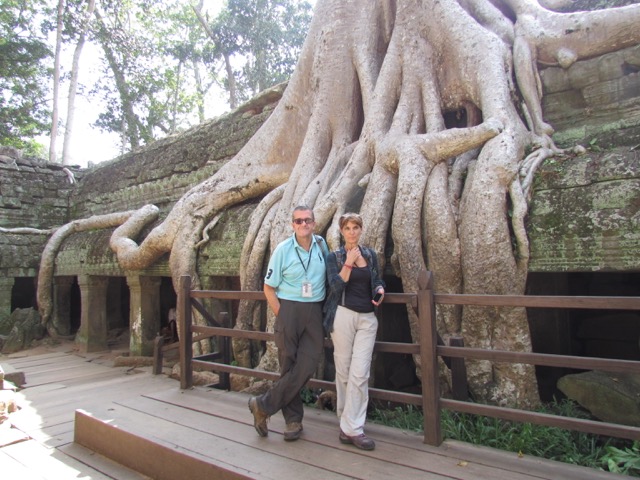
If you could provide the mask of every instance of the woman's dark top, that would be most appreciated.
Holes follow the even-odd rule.
[[[346,282],[341,278],[339,273],[346,260],[346,251],[343,245],[336,251],[330,253],[327,257],[326,265],[327,269],[328,293],[323,308],[324,317],[323,324],[326,334],[329,335],[333,329],[333,323],[338,304],[342,304],[342,297],[348,282]],[[364,268],[370,272],[370,290],[367,297],[370,301],[372,297],[379,287],[384,287],[385,283],[381,278],[376,255],[374,251],[364,246],[360,245],[360,250],[362,255],[367,263],[367,267]],[[350,278],[350,282],[353,275],[353,269]]]
[[[374,312],[374,306],[371,302],[371,275],[368,267],[354,267],[351,269],[350,279],[345,288],[344,306],[349,309],[360,313]]]

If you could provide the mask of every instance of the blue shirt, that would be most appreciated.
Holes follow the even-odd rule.
[[[319,302],[325,299],[326,266],[325,257],[328,250],[324,241],[321,237],[312,236],[312,242],[309,252],[299,245],[294,234],[289,238],[278,245],[271,256],[264,282],[268,285],[276,289],[276,295],[281,299],[302,302]],[[312,296],[308,297],[302,297],[302,286],[305,281],[311,283]]]

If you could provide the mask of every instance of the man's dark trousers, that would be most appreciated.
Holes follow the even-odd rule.
[[[299,392],[315,372],[323,349],[322,302],[297,302],[280,299],[280,310],[274,326],[275,342],[278,348],[281,378],[273,385],[269,391],[257,398],[259,408],[270,416],[281,409],[286,423],[302,422],[303,414],[303,403]]]

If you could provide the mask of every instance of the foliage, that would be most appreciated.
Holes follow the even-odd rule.
[[[291,73],[310,21],[310,5],[306,2],[279,2],[231,0],[213,23],[212,30],[216,42],[213,46],[189,5],[176,0],[132,2],[121,0],[102,1],[102,16],[98,18],[98,27],[95,31],[95,38],[101,44],[108,62],[103,68],[103,75],[92,91],[102,95],[106,109],[99,114],[97,125],[107,131],[120,132],[125,136],[130,147],[135,147],[166,135],[179,131],[204,120],[205,95],[214,83],[219,83],[215,69],[223,54],[241,56],[245,61],[242,72],[237,72],[239,79],[239,99],[247,100],[260,90],[287,79]]]
[[[381,409],[374,409],[371,413],[372,421],[396,428],[406,429],[412,431],[419,432],[423,430],[423,416],[421,410],[412,405],[408,405],[405,407],[397,407],[394,409],[387,410]]]
[[[34,138],[49,129],[50,114],[47,102],[48,85],[50,72],[47,66],[51,53],[45,39],[50,26],[38,12],[46,12],[46,2],[42,0],[4,0],[0,5],[0,92],[0,144],[21,149],[31,149],[35,146]]]
[[[216,40],[216,47],[220,54],[235,55],[242,60],[242,67],[233,73],[237,78],[238,100],[247,100],[266,88],[285,81],[292,73],[311,21],[311,5],[306,1],[280,0],[228,0],[225,7],[213,22],[212,31]]]
[[[314,390],[309,388],[305,386],[302,390],[301,389],[300,395],[304,404],[307,405],[313,405],[316,403],[317,399],[317,392],[314,392]]]
[[[443,410],[441,424],[444,438],[446,438],[542,458],[599,469],[605,466],[609,471],[640,476],[640,444],[636,441],[631,448],[625,448],[624,444],[629,442],[619,441],[620,445],[614,446],[615,440],[575,431],[527,423],[514,422],[488,417],[466,414]],[[423,416],[421,410],[409,405],[392,409],[375,408],[370,414],[370,421],[398,428],[419,432],[423,430]],[[588,417],[575,403],[567,400],[560,402],[554,402],[538,411],[545,413],[568,417],[583,418]]]
[[[203,29],[188,2],[177,0],[154,1],[104,0],[97,5],[88,39],[91,43],[99,45],[104,53],[98,60],[99,75],[94,84],[79,88],[104,106],[97,113],[96,125],[106,131],[119,133],[125,147],[134,148],[205,121],[205,97],[214,84],[230,85],[219,78],[217,72],[225,54],[233,57],[236,70],[238,99],[247,100],[263,89],[286,80],[292,72],[310,22],[311,6],[307,1],[285,0],[229,0],[220,14],[212,23],[215,43]],[[53,62],[48,36],[56,25],[55,2],[51,0],[5,0],[0,6],[0,85],[3,94],[0,98],[0,144],[22,149],[31,148],[29,141],[51,130],[49,95]],[[67,47],[77,41],[86,5],[85,0],[65,0],[62,40]],[[64,80],[67,66],[63,64],[61,73]]]
[[[527,423],[511,422],[489,417],[475,416],[448,412],[444,417],[444,429],[448,437],[468,442],[568,463],[593,467],[599,464],[598,458],[604,455],[604,445],[600,444],[596,436],[564,429]],[[551,413],[562,416],[585,417],[571,402],[553,403],[550,407],[540,409],[545,413]]]
[[[38,141],[30,139],[25,141],[19,146],[14,146],[22,151],[23,155],[30,158],[45,159],[47,158],[47,152],[48,148],[44,145]]]
[[[603,465],[607,467],[609,471],[626,475],[640,476],[640,441],[635,441],[631,447],[622,449],[612,446],[606,446],[606,453],[603,457],[602,460]]]
[[[149,142],[154,139],[177,131],[190,125],[188,116],[196,107],[196,97],[186,92],[195,91],[194,85],[187,83],[185,71],[195,50],[194,43],[203,39],[191,36],[197,26],[187,7],[179,2],[163,2],[160,6],[155,2],[137,2],[133,3],[116,1],[103,2],[103,12],[98,15],[98,27],[94,35],[102,47],[108,62],[103,68],[104,74],[93,89],[93,93],[100,92],[107,107],[98,117],[97,125],[108,131],[119,132],[125,135],[131,148]]]

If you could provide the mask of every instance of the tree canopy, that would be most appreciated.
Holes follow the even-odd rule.
[[[264,89],[287,80],[292,73],[311,20],[311,6],[307,1],[297,2],[289,0],[228,0],[226,7],[213,22],[212,31],[216,46],[223,55],[239,55],[245,60],[239,69],[234,69],[234,74],[237,78],[237,101],[246,101]]]
[[[87,7],[86,0],[61,0],[61,19],[56,16],[56,3],[52,0],[32,0],[25,2],[10,0],[1,5],[3,40],[0,44],[0,79],[4,93],[0,105],[0,143],[22,147],[51,129],[52,78],[54,92],[63,92],[57,86],[57,77],[63,82],[78,77],[76,69],[82,69],[85,63],[75,58],[72,65],[67,52],[58,68],[54,69],[52,33],[59,21],[62,50],[68,52],[86,35],[87,42],[96,46],[98,74],[78,87],[78,91],[103,107],[94,111],[95,125],[104,131],[119,133],[123,152],[205,121],[214,86],[228,90],[231,106],[248,99],[263,89],[286,80],[292,72],[311,18],[311,7],[308,2],[291,0],[269,1],[229,0],[218,13],[211,15],[200,4],[198,18],[189,3],[176,0],[130,2],[125,0],[104,0],[97,2],[86,32],[84,23]],[[65,118],[55,108],[53,118],[59,118],[61,136],[65,134]]]
[[[11,146],[25,150],[32,154],[40,153],[34,138],[48,130],[50,119],[47,87],[50,73],[49,63],[53,54],[47,42],[47,36],[51,28],[46,2],[42,0],[7,0],[0,3],[0,97],[0,145]]]

